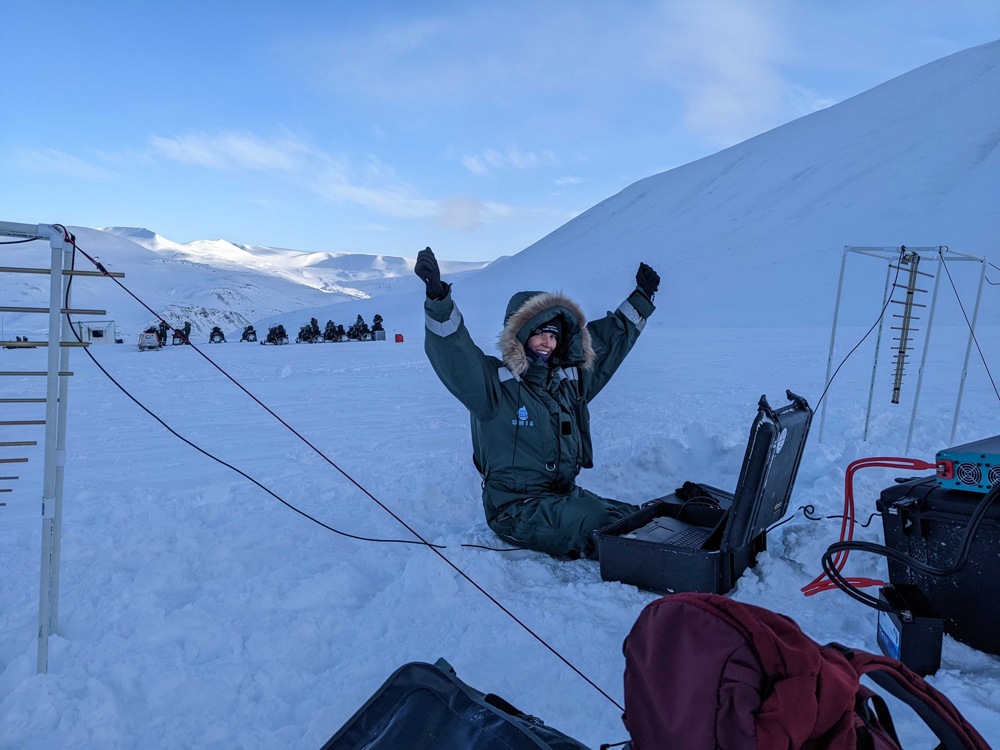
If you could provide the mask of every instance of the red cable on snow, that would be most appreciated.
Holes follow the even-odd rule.
[[[921,471],[937,469],[936,463],[930,463],[917,459],[897,457],[872,457],[857,460],[848,465],[845,476],[844,512],[842,518],[842,525],[839,542],[852,541],[855,527],[855,510],[853,482],[855,473],[862,468],[891,468]],[[821,592],[837,588],[827,574],[823,573],[801,589],[805,596],[812,596]],[[860,588],[875,586],[883,586],[885,582],[875,579],[854,577],[845,579],[848,584]],[[844,570],[850,551],[837,552],[834,558],[834,567],[839,572]]]
[[[592,687],[621,711],[625,709],[579,669],[557,651],[462,570],[424,538],[401,518],[279,416],[196,346],[191,343],[185,335],[170,324],[105,269],[103,265],[77,246],[74,237],[63,227],[65,235],[64,239],[69,242],[101,272],[113,281],[144,308],[178,335],[200,355],[257,404],[280,423],[399,523],[468,582]]]

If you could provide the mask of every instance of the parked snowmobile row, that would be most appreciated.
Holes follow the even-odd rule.
[[[347,341],[368,341],[385,340],[385,336],[383,324],[384,320],[381,315],[375,314],[371,328],[359,314],[356,322],[345,330],[344,326],[336,324],[329,319],[321,332],[317,318],[311,318],[309,323],[300,327],[300,330],[296,338],[296,343],[323,343],[328,342],[337,343]]]
[[[371,329],[359,314],[355,323],[346,330],[343,325],[337,325],[331,320],[327,321],[325,328],[321,332],[317,318],[312,318],[308,324],[301,327],[296,339],[296,343],[313,343],[385,340],[382,315],[375,314]],[[139,336],[139,349],[143,351],[159,349],[167,344],[167,334],[170,328],[162,321],[158,327],[152,326]],[[265,340],[260,342],[263,345],[283,345],[289,343],[289,337],[283,325],[279,324],[269,328]],[[188,344],[192,326],[189,321],[185,321],[182,331],[175,331],[172,338],[172,345]],[[219,326],[214,326],[209,337],[209,344],[228,343],[224,333]],[[240,342],[258,342],[258,337],[253,325],[247,325],[242,332]]]

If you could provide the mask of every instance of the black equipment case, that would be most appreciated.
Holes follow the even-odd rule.
[[[912,584],[919,588],[945,623],[945,632],[977,649],[1000,655],[1000,503],[995,503],[987,512],[973,540],[965,567],[954,575],[939,577],[917,572],[899,563],[889,560],[889,576],[892,584]],[[883,490],[877,503],[877,510],[881,512],[886,546],[926,564],[940,568],[948,568],[955,562],[971,514],[984,498],[983,494],[939,487],[935,476],[902,480]]]
[[[718,507],[707,507],[697,499],[684,501],[675,493],[648,504],[636,513],[595,532],[599,550],[601,575],[604,580],[625,582],[661,594],[688,592],[724,594],[731,590],[747,568],[754,566],[758,553],[766,549],[766,529],[785,515],[808,434],[813,413],[806,400],[786,390],[790,404],[777,410],[771,408],[765,396],[761,397],[751,431],[735,495],[707,485],[697,485]],[[688,524],[713,529],[707,540],[697,549],[624,537],[662,516],[681,517]]]
[[[442,658],[433,665],[417,662],[407,664],[398,669],[332,738],[323,746],[322,750],[587,750],[584,745],[546,725],[537,718],[524,714],[498,696],[481,693],[458,679],[452,667]]]

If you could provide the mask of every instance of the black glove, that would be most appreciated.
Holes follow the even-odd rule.
[[[637,286],[651,302],[654,295],[658,289],[660,278],[653,268],[644,263],[640,263],[636,276]]]
[[[441,300],[446,296],[447,292],[445,285],[441,282],[439,265],[430,247],[428,247],[418,253],[414,271],[417,276],[425,283],[427,297],[434,300]]]

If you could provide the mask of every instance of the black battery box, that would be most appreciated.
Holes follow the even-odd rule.
[[[939,577],[918,572],[900,563],[889,561],[889,578],[893,587],[912,585],[918,588],[944,622],[945,632],[977,649],[994,654],[1000,654],[1000,504],[995,503],[987,512],[973,540],[965,568],[952,575]],[[955,562],[970,516],[983,498],[982,494],[940,487],[935,476],[897,480],[897,484],[882,490],[876,509],[881,513],[886,546],[928,565],[946,569]]]
[[[879,589],[879,600],[892,611],[883,610],[879,611],[877,623],[877,643],[884,654],[901,662],[919,675],[924,676],[936,673],[940,665],[943,636],[943,621],[934,610],[930,602],[916,586],[902,584],[897,587],[887,586]]]

